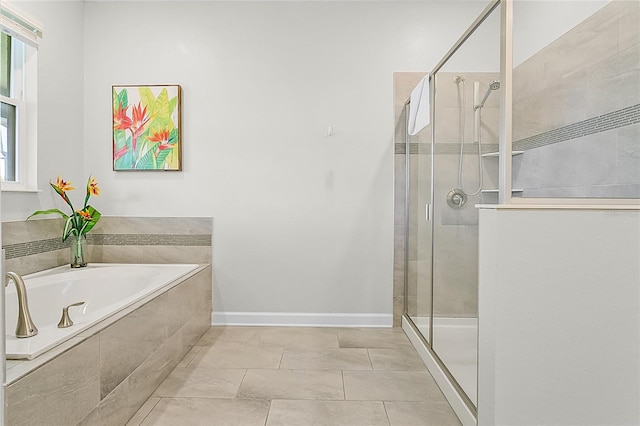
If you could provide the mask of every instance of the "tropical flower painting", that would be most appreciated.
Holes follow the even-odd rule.
[[[181,132],[180,113],[181,87],[177,85],[160,86],[155,84],[144,86],[112,86],[113,106],[113,169],[117,171],[128,170],[181,170]]]

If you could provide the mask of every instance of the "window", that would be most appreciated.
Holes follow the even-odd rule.
[[[3,4],[0,8],[0,178],[3,191],[25,191],[36,190],[37,152],[37,43],[42,34],[42,30],[23,15]]]

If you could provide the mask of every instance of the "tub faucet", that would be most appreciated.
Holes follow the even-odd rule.
[[[37,334],[38,330],[32,319],[28,308],[26,287],[22,278],[16,272],[7,272],[5,275],[5,287],[7,286],[10,280],[12,280],[16,286],[18,303],[18,319],[15,333],[17,338],[24,338],[31,337]]]

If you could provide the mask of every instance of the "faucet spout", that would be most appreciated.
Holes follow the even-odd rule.
[[[14,282],[17,291],[18,307],[18,319],[16,329],[16,337],[21,338],[31,337],[37,334],[38,330],[31,317],[28,306],[26,287],[22,278],[16,272],[7,272],[5,275],[5,287],[7,286],[10,280]]]

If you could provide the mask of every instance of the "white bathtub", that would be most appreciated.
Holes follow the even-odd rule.
[[[28,338],[16,338],[15,333],[17,318],[17,299],[15,286],[11,281],[6,289],[6,347],[7,359],[32,359],[98,323],[112,316],[138,301],[172,283],[198,268],[198,265],[186,264],[89,264],[87,268],[74,269],[64,266],[33,274],[23,276],[27,291],[28,303],[32,319],[39,330],[38,335]],[[57,328],[63,308],[77,302],[86,302],[83,306],[69,308],[69,314],[74,324],[67,328]]]

